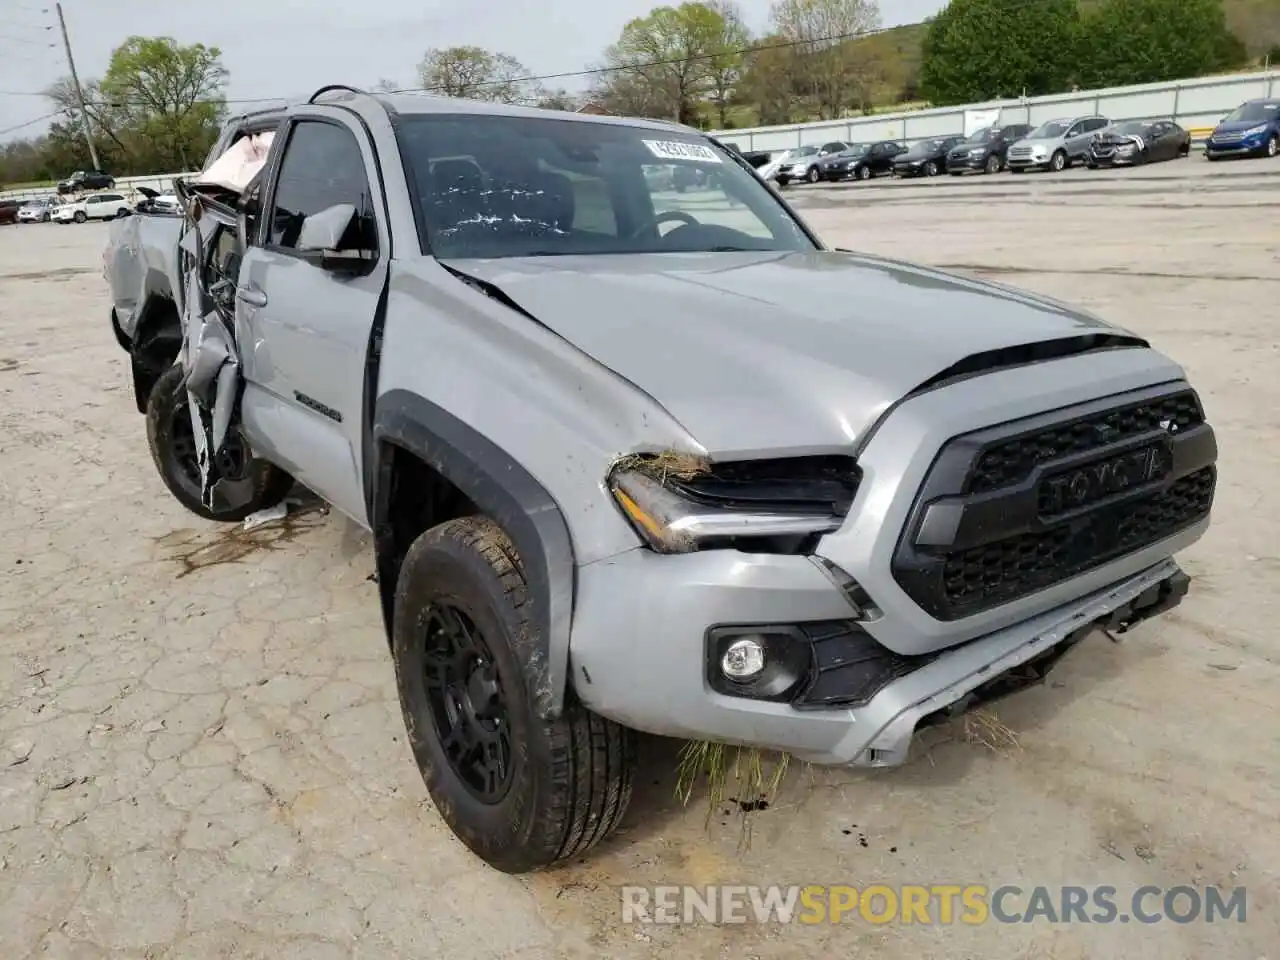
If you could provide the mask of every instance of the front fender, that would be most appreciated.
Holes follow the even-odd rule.
[[[503,528],[518,549],[528,586],[536,635],[529,647],[515,651],[522,661],[539,717],[554,720],[562,709],[566,683],[575,582],[575,560],[570,532],[559,507],[548,491],[509,454],[441,407],[409,391],[394,389],[378,398],[374,415],[373,434],[376,445],[393,444],[414,454],[449,481]],[[385,543],[389,524],[390,485],[380,470],[374,479],[372,527],[380,544]],[[386,582],[380,567],[380,587],[383,595],[384,619],[390,625],[390,604],[396,584]]]

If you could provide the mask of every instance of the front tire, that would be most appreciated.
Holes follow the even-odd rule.
[[[869,166],[863,166],[858,168],[856,175],[857,179],[861,181],[866,181],[872,179],[873,173]]]
[[[989,175],[997,174],[1001,171],[1002,165],[1000,157],[994,154],[987,160],[985,167],[985,172]]]
[[[1069,163],[1067,155],[1064,151],[1060,150],[1055,152],[1050,162],[1050,170],[1056,173],[1064,171],[1067,167]]]
[[[934,177],[938,175],[940,171],[936,162],[930,161],[926,163],[924,170],[927,177]]]
[[[253,513],[275,506],[285,498],[294,482],[290,475],[262,459],[248,459],[236,473],[236,479],[225,479],[214,488],[211,507],[204,504],[201,495],[201,480],[181,365],[174,365],[156,381],[147,403],[147,436],[154,463],[164,483],[174,497],[191,512],[207,520],[225,522],[240,522]],[[231,456],[249,457],[240,442],[227,443]]]
[[[408,549],[397,580],[392,645],[399,696],[410,744],[435,807],[451,829],[472,852],[498,870],[512,874],[532,871],[586,852],[616,829],[630,801],[635,760],[634,733],[588,711],[569,692],[559,719],[539,719],[518,648],[537,642],[522,562],[506,533],[488,517],[472,516],[448,521],[421,534]]]
[[[821,171],[815,166],[809,168],[806,174],[806,179],[809,184],[817,184],[821,179]]]
[[[87,214],[83,211],[76,211],[72,218],[76,224],[84,224],[87,220]]]

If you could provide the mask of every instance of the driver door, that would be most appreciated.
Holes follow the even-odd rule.
[[[363,525],[368,525],[362,455],[366,358],[373,324],[389,269],[387,225],[377,216],[382,207],[382,188],[371,146],[360,128],[335,110],[296,119],[280,135],[286,142],[258,224],[257,241],[246,249],[237,279],[236,332],[241,351],[245,385],[241,416],[249,441],[312,490]],[[316,252],[299,249],[299,235],[304,219],[340,204],[354,205],[357,215],[337,249],[369,251],[373,257],[357,272],[322,265]]]

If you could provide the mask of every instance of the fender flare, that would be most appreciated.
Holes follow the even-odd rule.
[[[371,522],[377,546],[384,621],[390,639],[391,609],[396,584],[385,582],[383,563],[390,534],[388,511],[390,502],[389,457],[382,455],[388,444],[414,454],[463,492],[483,512],[505,529],[520,554],[531,602],[535,632],[534,643],[515,652],[521,658],[537,714],[542,719],[557,719],[562,709],[568,677],[569,645],[577,570],[570,533],[559,506],[542,484],[500,447],[439,406],[411,392],[396,389],[377,398],[373,420],[373,441],[379,451],[373,485]]]

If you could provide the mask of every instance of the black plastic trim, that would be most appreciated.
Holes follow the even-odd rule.
[[[572,540],[560,508],[547,490],[518,462],[474,429],[431,401],[405,390],[392,390],[377,399],[373,425],[374,441],[381,450],[390,444],[414,454],[454,485],[508,533],[519,552],[532,604],[534,633],[529,644],[513,652],[522,659],[538,715],[546,720],[558,716],[562,708],[566,682],[576,574]],[[379,560],[379,582],[389,634],[396,582],[383,567],[391,543],[389,458],[380,456],[374,491],[372,523]]]

